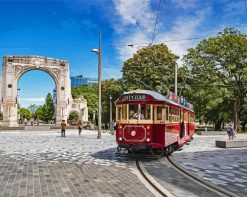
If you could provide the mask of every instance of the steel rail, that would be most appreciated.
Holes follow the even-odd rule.
[[[166,157],[169,163],[178,171],[184,175],[189,177],[191,179],[195,181],[204,187],[210,189],[210,190],[215,192],[222,196],[229,197],[240,197],[232,192],[225,189],[223,189],[203,179],[198,176],[191,173],[182,167],[174,161],[171,157],[172,156],[168,156]]]
[[[158,192],[161,196],[165,197],[169,197],[170,196],[166,194],[153,183],[153,181],[152,181],[146,176],[145,171],[144,173],[141,167],[140,166],[139,161],[140,160],[136,159],[136,165],[138,170],[144,179],[148,182],[150,186]]]

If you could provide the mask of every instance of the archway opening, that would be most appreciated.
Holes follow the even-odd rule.
[[[16,98],[18,105],[18,114],[17,116],[19,124],[30,125],[55,124],[56,114],[57,94],[56,89],[56,85],[55,81],[50,74],[44,71],[40,70],[30,70],[21,75],[18,80],[17,98]]]
[[[71,112],[69,115],[68,121],[67,119],[68,124],[73,125],[78,125],[79,120],[79,116],[77,112]]]

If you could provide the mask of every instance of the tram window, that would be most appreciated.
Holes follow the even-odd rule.
[[[117,106],[117,120],[121,120],[122,108],[121,106]]]
[[[194,122],[194,114],[192,113],[190,114],[191,122]]]
[[[123,105],[122,114],[122,118],[123,120],[127,120],[127,105]]]
[[[161,106],[157,106],[156,115],[156,119],[158,120],[162,120],[162,109],[163,107]]]
[[[172,122],[173,108],[171,107],[169,107],[169,113],[170,111],[169,118],[169,122]]]
[[[138,104],[129,104],[129,117],[130,121],[132,119],[139,119],[139,115]]]
[[[140,119],[143,120],[150,120],[151,118],[151,105],[141,105],[141,110]]]
[[[166,121],[170,120],[169,119],[169,107],[166,106]]]

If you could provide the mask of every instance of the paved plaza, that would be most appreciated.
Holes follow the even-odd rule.
[[[103,134],[101,140],[97,139],[97,131],[92,131],[84,130],[80,137],[75,129],[66,132],[66,138],[60,137],[60,131],[22,131],[0,132],[0,196],[10,196],[14,197],[19,196],[36,196],[40,197],[57,196],[145,196],[154,196],[145,186],[140,179],[136,169],[134,160],[126,158],[115,158],[116,147],[115,136],[108,134]],[[226,136],[195,136],[195,138],[190,144],[185,146],[182,150],[173,154],[173,158],[184,167],[201,177],[219,186],[234,192],[240,196],[247,196],[247,169],[246,171],[247,152],[247,148],[229,149],[222,149],[215,147],[215,139],[226,139]],[[148,172],[162,185],[178,196],[182,196],[186,194],[190,196],[217,196],[204,189],[192,185],[179,175],[174,176],[174,170],[166,163],[164,157],[163,159],[151,162],[145,162],[144,165]],[[239,135],[238,138],[247,139],[247,135]],[[167,171],[160,172],[160,169],[165,169],[166,167]],[[179,177],[179,181],[173,178]],[[190,192],[186,189],[190,187]]]
[[[103,134],[101,140],[96,139],[97,135],[95,131],[84,131],[80,137],[75,129],[74,131],[68,131],[66,138],[61,138],[59,131],[51,131],[47,132],[43,131],[27,132],[28,131],[12,132],[0,132],[0,196],[37,196],[44,197],[49,196],[53,197],[58,196],[138,196],[154,196],[141,182],[136,174],[136,170],[132,160],[122,158],[118,159],[114,156],[116,145],[114,136],[107,134]]]
[[[242,148],[224,149],[215,147],[215,140],[227,140],[227,136],[195,136],[195,138],[189,145],[184,147],[182,151],[173,154],[173,158],[184,167],[199,176],[219,186],[219,187],[227,189],[240,196],[247,196],[247,170],[246,166],[247,156],[247,148]],[[237,135],[237,139],[247,139],[247,135]]]

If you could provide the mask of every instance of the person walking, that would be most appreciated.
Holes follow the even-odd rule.
[[[79,135],[81,135],[82,127],[83,127],[82,122],[83,121],[79,120],[78,125],[78,129]]]
[[[227,132],[229,139],[229,140],[233,140],[234,133],[231,122],[227,128]]]
[[[65,137],[65,133],[66,127],[67,126],[64,119],[63,118],[61,125],[61,137]]]

